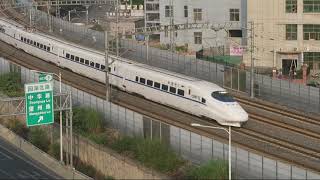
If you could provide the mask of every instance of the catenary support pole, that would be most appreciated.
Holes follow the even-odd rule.
[[[250,22],[251,26],[251,51],[250,49],[251,55],[251,66],[250,81],[250,86],[251,88],[250,93],[250,97],[253,98],[254,98],[255,94],[254,96],[254,60],[253,55],[255,46],[254,48],[254,22]]]

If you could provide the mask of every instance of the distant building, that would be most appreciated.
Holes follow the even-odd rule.
[[[226,50],[233,43],[240,45],[243,32],[242,27],[246,27],[246,0],[146,0],[147,16],[147,24],[155,24],[159,23],[162,25],[196,23],[219,23],[224,24],[227,22],[232,22],[233,24],[231,28],[228,32],[224,31],[216,31],[209,29],[202,29],[194,30],[196,29],[172,32],[166,31],[160,33],[160,44],[169,44],[174,43],[175,46],[187,46],[188,50],[192,54],[196,54],[197,51],[214,47],[226,47]],[[148,10],[148,6],[154,8],[154,11]]]
[[[311,73],[319,72],[320,66],[320,0],[247,0],[247,5],[248,22],[251,21],[255,22],[254,29],[255,34],[254,39],[255,50],[254,50],[255,66],[269,67],[273,67],[277,69],[281,69],[283,74],[286,75],[295,70],[300,68],[302,64],[308,64],[311,70]],[[249,55],[245,58],[246,65],[250,65],[250,58]]]
[[[159,6],[160,8],[159,2],[160,4],[159,0],[146,0],[144,1],[145,5],[145,18],[146,26],[156,26],[160,25],[160,15]]]

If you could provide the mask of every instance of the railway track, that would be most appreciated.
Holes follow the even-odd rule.
[[[239,139],[235,143],[239,144],[243,146],[258,150],[276,157],[305,166],[305,162],[298,161],[304,158],[308,159],[311,161],[319,161],[320,157],[320,151],[311,148],[307,148],[300,144],[293,141],[288,141],[276,138],[270,135],[261,133],[258,127],[255,129],[245,127],[240,129],[237,128],[232,130],[233,134],[233,139]],[[272,106],[254,102],[245,99],[237,98],[238,101],[244,105],[264,110],[272,113],[290,118],[294,120],[294,123],[287,123],[273,119],[267,116],[254,112],[250,112],[250,121],[262,122],[288,131],[302,135],[308,138],[312,138],[314,140],[320,140],[320,131],[315,131],[314,129],[306,128],[302,128],[298,124],[306,124],[320,127],[320,121],[315,118],[305,117],[302,115],[294,113],[285,109],[281,110],[275,109]],[[183,118],[178,120],[174,119],[170,122],[175,122],[175,125],[185,128],[194,129],[189,127],[191,122],[200,122],[207,125],[217,125],[217,123],[213,123],[191,115],[187,115],[182,112],[174,110],[152,102],[145,102],[150,105],[145,105],[145,107],[156,106],[162,106],[162,108],[170,109],[167,111],[173,111]],[[276,147],[275,149],[279,148],[286,152],[290,152],[295,155],[303,157],[298,160],[292,160],[293,156],[286,158],[282,156],[277,156],[276,153],[273,153],[262,148],[259,149],[253,145],[251,145],[240,140],[241,138],[246,139],[250,139],[250,142],[267,145],[269,147]],[[152,112],[148,109],[149,113],[141,107],[135,107],[134,104],[126,104],[121,101],[114,101],[114,103],[118,104],[152,117],[161,120],[172,118],[159,113],[160,112]],[[96,86],[87,86],[67,80],[71,84],[77,84],[76,87],[82,90],[96,95],[103,98],[105,94],[104,84],[100,83],[96,84]],[[223,133],[198,128],[198,132],[201,134],[214,135],[224,139],[228,137]],[[320,161],[318,166],[310,165],[309,168],[320,171]],[[133,98],[137,100],[136,98],[141,99],[138,101],[147,101],[140,98],[141,97],[130,97],[133,95],[127,94],[122,96]],[[37,68],[35,65],[28,64],[24,62],[23,66]],[[86,77],[87,81],[93,81],[88,79]]]

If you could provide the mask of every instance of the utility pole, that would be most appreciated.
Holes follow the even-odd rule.
[[[173,52],[174,50],[173,44],[174,42],[174,38],[173,40],[174,36],[173,27],[174,22],[172,21],[174,21],[174,17],[172,16],[174,16],[173,7],[173,0],[170,0],[170,4],[169,8],[170,6],[169,10],[171,11],[169,11],[170,15],[169,13],[170,17],[170,51]]]
[[[59,18],[60,18],[60,8],[59,4],[60,4],[59,0],[57,0],[57,5],[56,9],[57,7],[56,12],[56,17]]]
[[[116,55],[118,58],[119,54],[119,23],[118,25],[119,21],[119,0],[117,0],[116,3]]]
[[[252,21],[250,22],[251,26],[251,37],[250,35],[251,43],[250,51],[251,55],[251,70],[250,81],[251,86],[250,97],[253,98],[254,98],[255,94],[254,96],[254,60],[253,55],[255,46],[254,48],[254,22]]]
[[[147,65],[149,61],[149,51],[148,53],[149,49],[149,34],[146,34],[145,38],[146,44],[146,55]],[[144,11],[145,17],[144,26],[145,30],[147,28],[147,24],[146,20],[147,22],[146,9],[147,11],[146,6],[146,0],[144,2]],[[132,1],[131,2],[132,4]]]
[[[106,30],[105,33],[105,70],[106,74],[105,72],[106,86],[106,101],[110,101],[110,90],[109,86],[110,88],[109,81],[109,68],[108,53],[108,34]]]
[[[50,11],[51,7],[50,4],[50,0],[49,0],[47,6],[48,21],[48,26],[49,32],[52,32],[52,25],[51,22],[52,24],[51,18]]]

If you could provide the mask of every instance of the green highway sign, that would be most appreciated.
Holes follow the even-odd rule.
[[[54,122],[54,117],[53,96],[53,83],[51,82],[40,82],[42,83],[37,83],[25,84],[25,95],[26,119],[26,123],[28,127],[31,126],[35,126],[39,125],[50,124]]]
[[[40,73],[39,76],[39,82],[44,82],[51,81],[53,78],[51,74]]]

